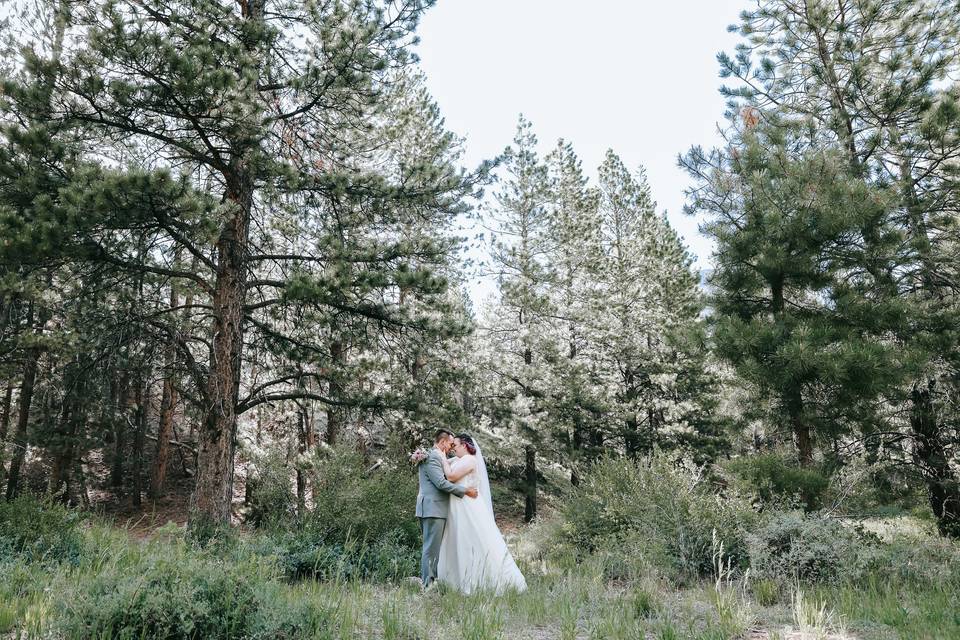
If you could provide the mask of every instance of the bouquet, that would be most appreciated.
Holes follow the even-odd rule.
[[[428,453],[426,449],[422,447],[419,447],[410,454],[409,458],[410,462],[413,466],[417,466],[422,462],[428,457]]]

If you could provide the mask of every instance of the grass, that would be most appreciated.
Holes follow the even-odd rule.
[[[581,561],[568,556],[519,557],[530,587],[525,593],[462,595],[444,587],[424,594],[407,582],[376,584],[353,579],[287,581],[257,543],[255,533],[223,548],[201,549],[188,544],[179,528],[163,527],[146,543],[134,539],[125,531],[95,523],[84,530],[84,551],[77,562],[57,564],[7,560],[0,568],[0,638],[83,637],[69,621],[80,609],[81,591],[98,578],[141,574],[166,563],[185,568],[182,578],[205,594],[222,580],[218,567],[227,570],[228,581],[239,575],[258,600],[249,625],[230,637],[419,640],[451,638],[473,640],[560,638],[564,640],[648,638],[706,640],[732,640],[762,629],[771,637],[840,638],[875,640],[960,638],[960,595],[951,586],[918,579],[905,583],[876,575],[857,583],[783,587],[770,580],[753,581],[732,569],[717,546],[715,577],[679,586],[652,568],[643,575],[609,578],[604,559]],[[224,608],[235,608],[236,593],[224,595]],[[86,637],[125,637],[103,629]],[[513,547],[530,548],[529,541],[513,540]],[[536,528],[521,532],[520,536],[538,536]],[[178,591],[185,598],[197,591]],[[216,599],[203,606],[218,607]]]

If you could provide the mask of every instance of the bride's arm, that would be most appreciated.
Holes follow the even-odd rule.
[[[457,482],[470,472],[474,470],[476,466],[476,457],[472,456],[465,456],[458,461],[454,470],[451,465],[448,471],[445,467],[445,473],[448,479],[452,482]]]

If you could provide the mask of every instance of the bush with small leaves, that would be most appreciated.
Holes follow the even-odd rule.
[[[636,461],[609,458],[597,463],[577,488],[573,490],[561,509],[563,522],[559,534],[562,542],[573,548],[593,553],[605,549],[617,549],[658,565],[668,574],[680,580],[709,574],[712,569],[713,531],[717,532],[734,566],[745,566],[747,561],[745,532],[757,517],[750,506],[733,494],[719,498],[696,470],[679,465],[661,454],[648,459]]]
[[[417,574],[419,569],[419,549],[412,547],[402,539],[403,534],[398,532],[371,543],[365,541],[327,542],[307,531],[300,531],[277,536],[273,552],[277,557],[281,569],[289,580],[308,578],[337,581],[366,580],[376,582],[388,582],[395,581]]]
[[[61,562],[76,563],[83,549],[82,517],[78,512],[57,504],[42,501],[27,494],[8,502],[0,502],[0,559],[21,559],[28,562]]]
[[[303,520],[302,526],[308,535],[314,535],[325,543],[345,543],[350,540],[374,543],[387,537],[395,539],[402,544],[413,547],[420,546],[419,528],[413,513],[417,492],[417,479],[415,471],[408,466],[394,466],[387,464],[368,472],[370,465],[358,452],[349,448],[338,448],[316,461],[312,472],[313,492],[313,506]]]
[[[829,475],[815,468],[800,467],[795,461],[778,454],[759,454],[736,458],[727,462],[724,466],[733,484],[742,494],[755,496],[764,506],[782,506],[784,501],[796,500],[808,511],[813,511],[822,507],[825,495],[830,485]]]
[[[243,565],[221,562],[166,545],[162,550],[145,554],[138,563],[110,565],[99,572],[82,576],[69,595],[70,606],[65,612],[62,628],[64,638],[118,637],[149,638],[226,640],[245,636],[253,624],[258,607],[256,579],[246,572]]]
[[[862,574],[875,550],[871,546],[871,541],[834,519],[818,515],[808,515],[801,512],[785,512],[772,515],[749,537],[750,565],[755,577],[775,580],[782,584],[788,584],[798,580],[816,582],[833,582],[843,578],[855,579]]]
[[[284,527],[294,521],[297,515],[297,497],[293,487],[294,468],[281,451],[272,450],[268,453],[256,457],[253,461],[251,470],[246,480],[247,488],[245,521],[259,527]]]

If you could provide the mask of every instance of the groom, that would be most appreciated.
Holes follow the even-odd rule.
[[[471,498],[477,498],[477,488],[468,489],[447,480],[443,471],[442,459],[447,456],[454,443],[454,434],[444,429],[439,429],[435,436],[434,447],[429,450],[428,456],[419,466],[419,490],[417,498],[416,515],[420,522],[423,539],[421,563],[421,578],[424,589],[428,587],[436,580],[441,542],[449,510],[449,495],[453,494],[461,498],[465,495]]]

